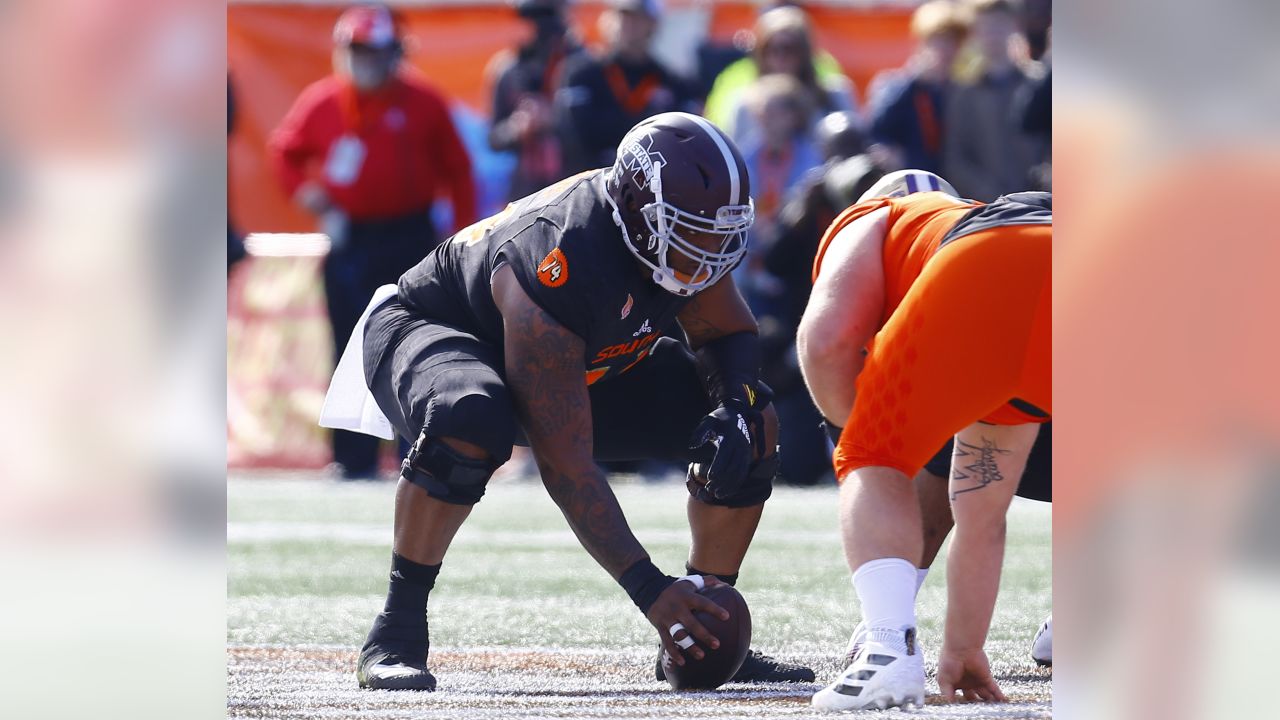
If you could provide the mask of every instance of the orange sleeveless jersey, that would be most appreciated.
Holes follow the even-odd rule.
[[[883,207],[889,207],[887,231],[883,248],[883,263],[885,278],[885,307],[881,325],[888,320],[939,245],[945,235],[969,212],[984,203],[960,200],[940,192],[914,193],[904,198],[880,198],[851,206],[838,215],[822,237],[814,262],[813,281],[817,279],[823,258],[832,239],[850,223]]]

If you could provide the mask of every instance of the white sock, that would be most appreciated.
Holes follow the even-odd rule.
[[[866,562],[854,572],[852,579],[855,591],[860,601],[863,621],[868,629],[878,628],[897,629],[915,626],[914,595],[917,578],[917,569],[913,563],[901,558],[883,558]]]
[[[920,590],[924,583],[929,572],[929,568],[921,568],[917,569],[917,575],[915,591],[917,597]]]

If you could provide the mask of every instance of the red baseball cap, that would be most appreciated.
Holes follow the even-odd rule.
[[[399,44],[398,29],[393,15],[387,7],[379,5],[361,5],[349,9],[342,13],[335,25],[333,35],[334,43],[340,46],[353,45],[361,45],[381,49],[393,47]]]

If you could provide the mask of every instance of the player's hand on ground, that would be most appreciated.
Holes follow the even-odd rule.
[[[684,652],[699,660],[706,655],[698,645],[692,645],[687,651],[682,652],[678,642],[690,636],[700,644],[714,649],[719,647],[719,641],[694,616],[694,611],[700,611],[718,616],[723,620],[728,618],[728,612],[698,592],[691,582],[677,581],[667,588],[651,606],[646,616],[658,631],[664,649],[676,664],[684,665]],[[706,587],[710,588],[723,583],[715,576],[703,576]],[[677,623],[683,626],[683,630],[678,629],[674,637],[668,630]]]
[[[701,464],[701,472],[705,473],[707,490],[715,497],[721,499],[731,497],[741,486],[755,457],[763,454],[764,426],[762,414],[741,400],[727,400],[705,417],[694,430],[689,446]]]
[[[937,678],[943,702],[952,702],[955,698],[955,693],[960,691],[965,701],[1006,702],[1006,698],[993,678],[985,652],[981,649],[965,651],[954,651],[944,647],[939,657]]]

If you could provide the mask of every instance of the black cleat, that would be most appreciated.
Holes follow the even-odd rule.
[[[433,691],[436,689],[436,679],[427,669],[425,665],[409,661],[395,653],[376,647],[365,647],[359,658],[357,668],[357,677],[360,687],[369,689]]]
[[[378,615],[358,659],[356,674],[360,687],[369,689],[435,691],[437,681],[426,667],[428,647],[426,620],[405,620],[402,616],[392,617],[385,612]]]
[[[755,650],[749,650],[739,671],[728,681],[742,683],[787,682],[798,683],[815,682],[816,676],[812,669],[800,665],[785,663]],[[665,682],[666,678],[661,661],[662,652],[660,647],[654,675],[658,681]]]
[[[814,671],[805,666],[783,662],[754,650],[750,650],[741,667],[730,681],[734,682],[754,683],[759,682],[790,682],[797,683],[814,682],[816,678]]]

